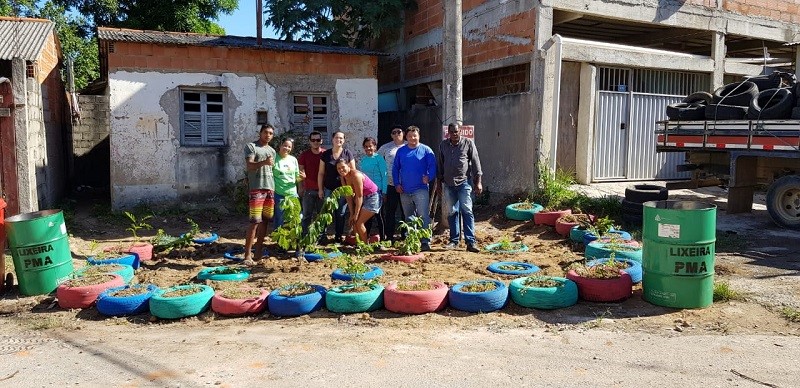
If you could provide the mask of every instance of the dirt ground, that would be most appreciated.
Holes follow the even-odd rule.
[[[770,238],[768,233],[752,234],[746,230],[725,230],[726,225],[740,226],[750,222],[756,230],[777,229],[766,220],[745,214],[745,222],[723,222],[717,246],[716,280],[729,282],[733,288],[744,295],[743,300],[717,303],[706,309],[679,310],[652,305],[642,299],[641,286],[636,286],[633,297],[621,303],[591,303],[582,301],[573,307],[552,311],[541,311],[523,308],[512,304],[500,311],[486,314],[470,314],[448,308],[441,313],[418,316],[399,315],[383,310],[371,313],[342,316],[325,311],[315,312],[310,317],[315,324],[330,323],[434,330],[440,326],[467,328],[476,327],[537,328],[557,326],[565,329],[592,327],[601,322],[614,322],[614,331],[640,331],[654,333],[669,331],[698,334],[755,334],[800,335],[800,322],[791,322],[780,313],[784,307],[800,309],[800,300],[798,246],[779,232]],[[535,263],[546,275],[563,276],[565,267],[581,258],[581,248],[564,241],[550,226],[537,226],[530,222],[508,221],[503,215],[503,206],[486,206],[476,208],[476,233],[481,247],[506,236],[530,246],[530,252],[511,256],[465,252],[463,244],[459,251],[444,251],[445,235],[434,236],[433,249],[424,259],[411,264],[381,260],[378,253],[369,257],[366,263],[379,266],[386,272],[382,282],[407,279],[441,280],[450,285],[461,281],[487,278],[509,281],[512,277],[490,273],[486,268],[492,262],[509,260]],[[160,228],[173,235],[178,235],[188,230],[187,217],[191,217],[204,230],[212,230],[222,237],[214,244],[192,246],[143,262],[134,281],[165,287],[198,281],[195,275],[204,267],[232,264],[222,256],[229,249],[242,246],[246,219],[212,203],[158,211],[150,221],[155,229]],[[60,310],[52,296],[23,297],[14,287],[5,292],[0,301],[0,315],[24,327],[39,328],[77,329],[99,325],[116,325],[119,320],[102,317],[94,308],[82,310]],[[109,247],[132,239],[121,217],[110,215],[102,200],[85,195],[73,202],[74,208],[67,213],[67,225],[75,268],[85,265],[92,240]],[[334,283],[329,275],[336,267],[330,262],[301,262],[288,253],[261,259],[254,267],[246,284],[271,289],[292,282],[302,281],[331,287]],[[222,318],[210,311],[198,317],[175,321],[155,320],[148,314],[125,318],[127,322],[137,325],[169,324],[175,330],[180,331],[199,325],[213,325],[233,328],[254,320],[278,320],[284,325],[308,325],[308,318],[280,319],[265,314],[254,318]],[[206,281],[216,289],[230,287],[231,283]],[[156,234],[154,230],[141,233],[148,237]]]

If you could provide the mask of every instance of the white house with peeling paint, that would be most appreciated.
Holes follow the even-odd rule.
[[[296,136],[303,136],[313,130],[321,131],[326,141],[334,131],[345,131],[348,148],[357,153],[361,150],[360,142],[366,136],[376,136],[378,123],[377,102],[377,53],[364,50],[324,46],[301,42],[286,42],[266,39],[259,45],[256,38],[100,28],[98,34],[101,56],[101,74],[106,77],[111,115],[110,132],[111,196],[113,209],[126,208],[141,203],[168,203],[217,195],[223,187],[244,177],[244,147],[256,138],[261,123],[272,123],[278,135],[290,131]]]

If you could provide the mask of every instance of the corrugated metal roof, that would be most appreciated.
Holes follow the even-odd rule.
[[[5,60],[10,60],[14,58],[19,58],[29,61],[34,61],[38,59],[44,47],[47,38],[54,28],[54,23],[48,20],[38,19],[16,18],[8,18],[4,17],[0,19],[0,59]]]
[[[188,33],[151,31],[98,27],[98,40],[160,44],[188,45],[197,46],[215,46],[236,47],[284,51],[345,54],[352,55],[387,55],[381,52],[345,47],[320,45],[308,42],[293,42],[271,39],[262,39],[262,46],[257,45],[256,37],[223,36]]]

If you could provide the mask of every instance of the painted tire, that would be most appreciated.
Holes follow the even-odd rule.
[[[490,272],[507,275],[525,275],[534,273],[539,271],[541,269],[537,266],[532,264],[520,262],[497,262],[490,264],[487,268]],[[510,270],[500,268],[507,265],[516,265],[525,267],[527,269],[521,270]]]
[[[261,288],[261,294],[257,297],[238,299],[232,299],[222,296],[222,291],[217,291],[211,300],[211,309],[215,312],[223,316],[229,316],[233,317],[238,316],[252,315],[260,313],[267,307],[267,298],[270,292]]]
[[[534,223],[537,225],[544,225],[555,226],[557,219],[565,215],[572,214],[572,212],[569,208],[564,210],[556,211],[541,211],[536,213],[534,217]]]
[[[539,212],[544,208],[538,204],[533,204],[533,209],[517,209],[516,207],[523,204],[521,203],[515,203],[506,206],[505,211],[505,216],[509,219],[519,221],[528,221],[534,218],[534,215]]]
[[[572,269],[567,274],[566,278],[575,282],[578,286],[578,294],[580,298],[588,301],[599,302],[612,302],[621,301],[629,298],[632,294],[632,287],[633,283],[630,275],[626,272],[622,270],[620,278],[604,279],[598,279],[586,278],[579,275]]]
[[[379,284],[370,285],[371,291],[355,293],[347,293],[342,291],[353,285],[351,284],[341,286],[332,288],[325,294],[325,301],[326,307],[329,311],[339,313],[354,313],[372,311],[383,308],[384,304],[384,287]]]
[[[631,279],[634,284],[639,283],[642,281],[643,274],[642,265],[641,263],[634,260],[623,258],[615,258],[614,260],[618,262],[624,262],[628,264],[628,268],[623,270],[630,275]],[[603,258],[601,259],[596,259],[587,261],[586,266],[594,266],[602,263],[608,261],[608,258]]]
[[[166,319],[175,319],[197,315],[207,310],[210,306],[211,299],[214,295],[214,289],[205,285],[181,285],[155,291],[150,300],[149,305],[151,314],[157,318]],[[194,294],[178,297],[163,297],[164,294],[172,291],[200,286],[201,291]]]
[[[570,240],[574,242],[583,243],[584,241],[584,237],[588,232],[584,229],[582,229],[577,225],[571,229],[570,232],[569,236]]]
[[[398,261],[408,263],[412,263],[425,257],[423,253],[419,253],[414,255],[401,255],[387,254],[380,257],[385,260]]]
[[[208,237],[204,238],[198,238],[191,240],[195,243],[200,244],[209,244],[214,242],[218,240],[219,238],[218,234],[214,233],[210,233],[212,234]]]
[[[341,252],[332,252],[330,253],[325,254],[309,253],[305,253],[303,254],[306,261],[311,262],[319,261],[336,257],[341,256]]]
[[[476,313],[496,311],[502,308],[506,305],[508,298],[508,288],[503,282],[495,280],[479,280],[476,282],[485,283],[494,283],[496,288],[493,290],[482,292],[466,292],[462,291],[463,286],[474,282],[470,281],[463,282],[456,284],[450,289],[448,297],[450,306],[455,309],[463,311]]]
[[[149,300],[157,289],[159,288],[152,284],[137,284],[111,288],[106,290],[98,296],[96,307],[98,312],[106,316],[123,316],[140,314],[149,311]],[[141,294],[129,296],[111,296],[110,294],[114,292],[124,290],[131,288],[146,288],[147,292]]]
[[[283,288],[276,289],[271,292],[268,297],[268,307],[271,315],[278,316],[288,317],[305,315],[318,310],[324,306],[325,302],[326,288],[320,285],[310,285],[317,291],[310,294],[289,297],[280,295]]]
[[[613,252],[615,258],[629,259],[642,263],[642,247],[636,242],[636,249],[631,251],[625,251],[615,250],[613,247],[609,248],[609,243],[597,241],[593,241],[586,246],[584,257],[587,259],[596,259],[609,258]],[[624,246],[634,247],[631,243],[625,243]]]
[[[215,271],[230,268],[226,266],[218,266],[216,267],[211,267],[205,268],[199,271],[197,275],[198,280],[226,281],[243,281],[250,277],[250,271],[246,269],[242,272],[226,274],[218,274],[212,273]]]
[[[241,248],[235,248],[237,249],[230,250],[225,252],[223,256],[225,258],[233,261],[238,262],[243,260],[244,259],[236,256],[239,255],[243,253],[245,249]],[[269,254],[267,250],[268,249],[263,249],[262,257],[263,256],[268,256]],[[250,251],[254,252],[254,249]]]
[[[384,303],[387,310],[397,313],[416,314],[421,314],[438,311],[444,309],[447,305],[447,297],[449,290],[447,286],[442,282],[428,282],[435,289],[420,291],[407,291],[397,290],[397,282],[391,282],[386,287],[384,294]]]
[[[153,245],[149,243],[136,243],[127,248],[127,252],[136,255],[140,261],[148,261],[152,260],[153,252]]]
[[[518,305],[529,308],[544,309],[548,310],[568,307],[577,303],[578,297],[578,286],[574,281],[560,277],[548,277],[545,278],[559,282],[563,285],[559,287],[530,287],[523,284],[527,277],[512,280],[509,286],[509,291],[511,299]]]
[[[87,266],[77,269],[74,273],[74,277],[81,277],[88,270],[93,267],[113,266],[117,265],[122,267],[121,269],[115,270],[104,271],[104,273],[108,273],[120,275],[123,279],[124,283],[128,285],[135,275],[134,269],[131,266],[122,264],[101,264],[99,265],[93,265]]]
[[[384,275],[384,271],[380,268],[376,266],[372,266],[369,271],[363,274],[362,280],[368,280]],[[340,269],[336,269],[331,273],[331,278],[335,280],[352,281],[353,279],[353,275],[345,273]]]
[[[526,252],[530,249],[528,246],[523,244],[521,248],[509,250],[494,250],[502,244],[500,243],[496,243],[494,244],[490,244],[484,247],[485,250],[491,253],[513,254]]]
[[[56,288],[56,293],[59,307],[66,309],[81,308],[87,308],[93,305],[102,292],[110,288],[124,286],[124,280],[120,275],[112,274],[107,274],[102,276],[108,276],[108,280],[102,283],[93,285],[73,287],[69,285],[69,281],[63,283]]]
[[[556,222],[555,229],[557,233],[563,237],[569,237],[572,228],[577,226],[580,224],[577,222],[564,222],[557,220]]]
[[[105,259],[96,259],[95,257],[91,256],[87,258],[87,262],[91,265],[114,264],[122,264],[131,266],[134,270],[139,268],[140,264],[140,260],[138,256],[133,254],[125,254],[118,257]]]

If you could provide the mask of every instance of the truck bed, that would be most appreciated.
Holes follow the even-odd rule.
[[[657,121],[657,144],[655,149],[659,152],[692,151],[722,152],[752,150],[762,152],[773,152],[786,154],[781,157],[800,157],[800,120],[728,120],[724,121]]]

